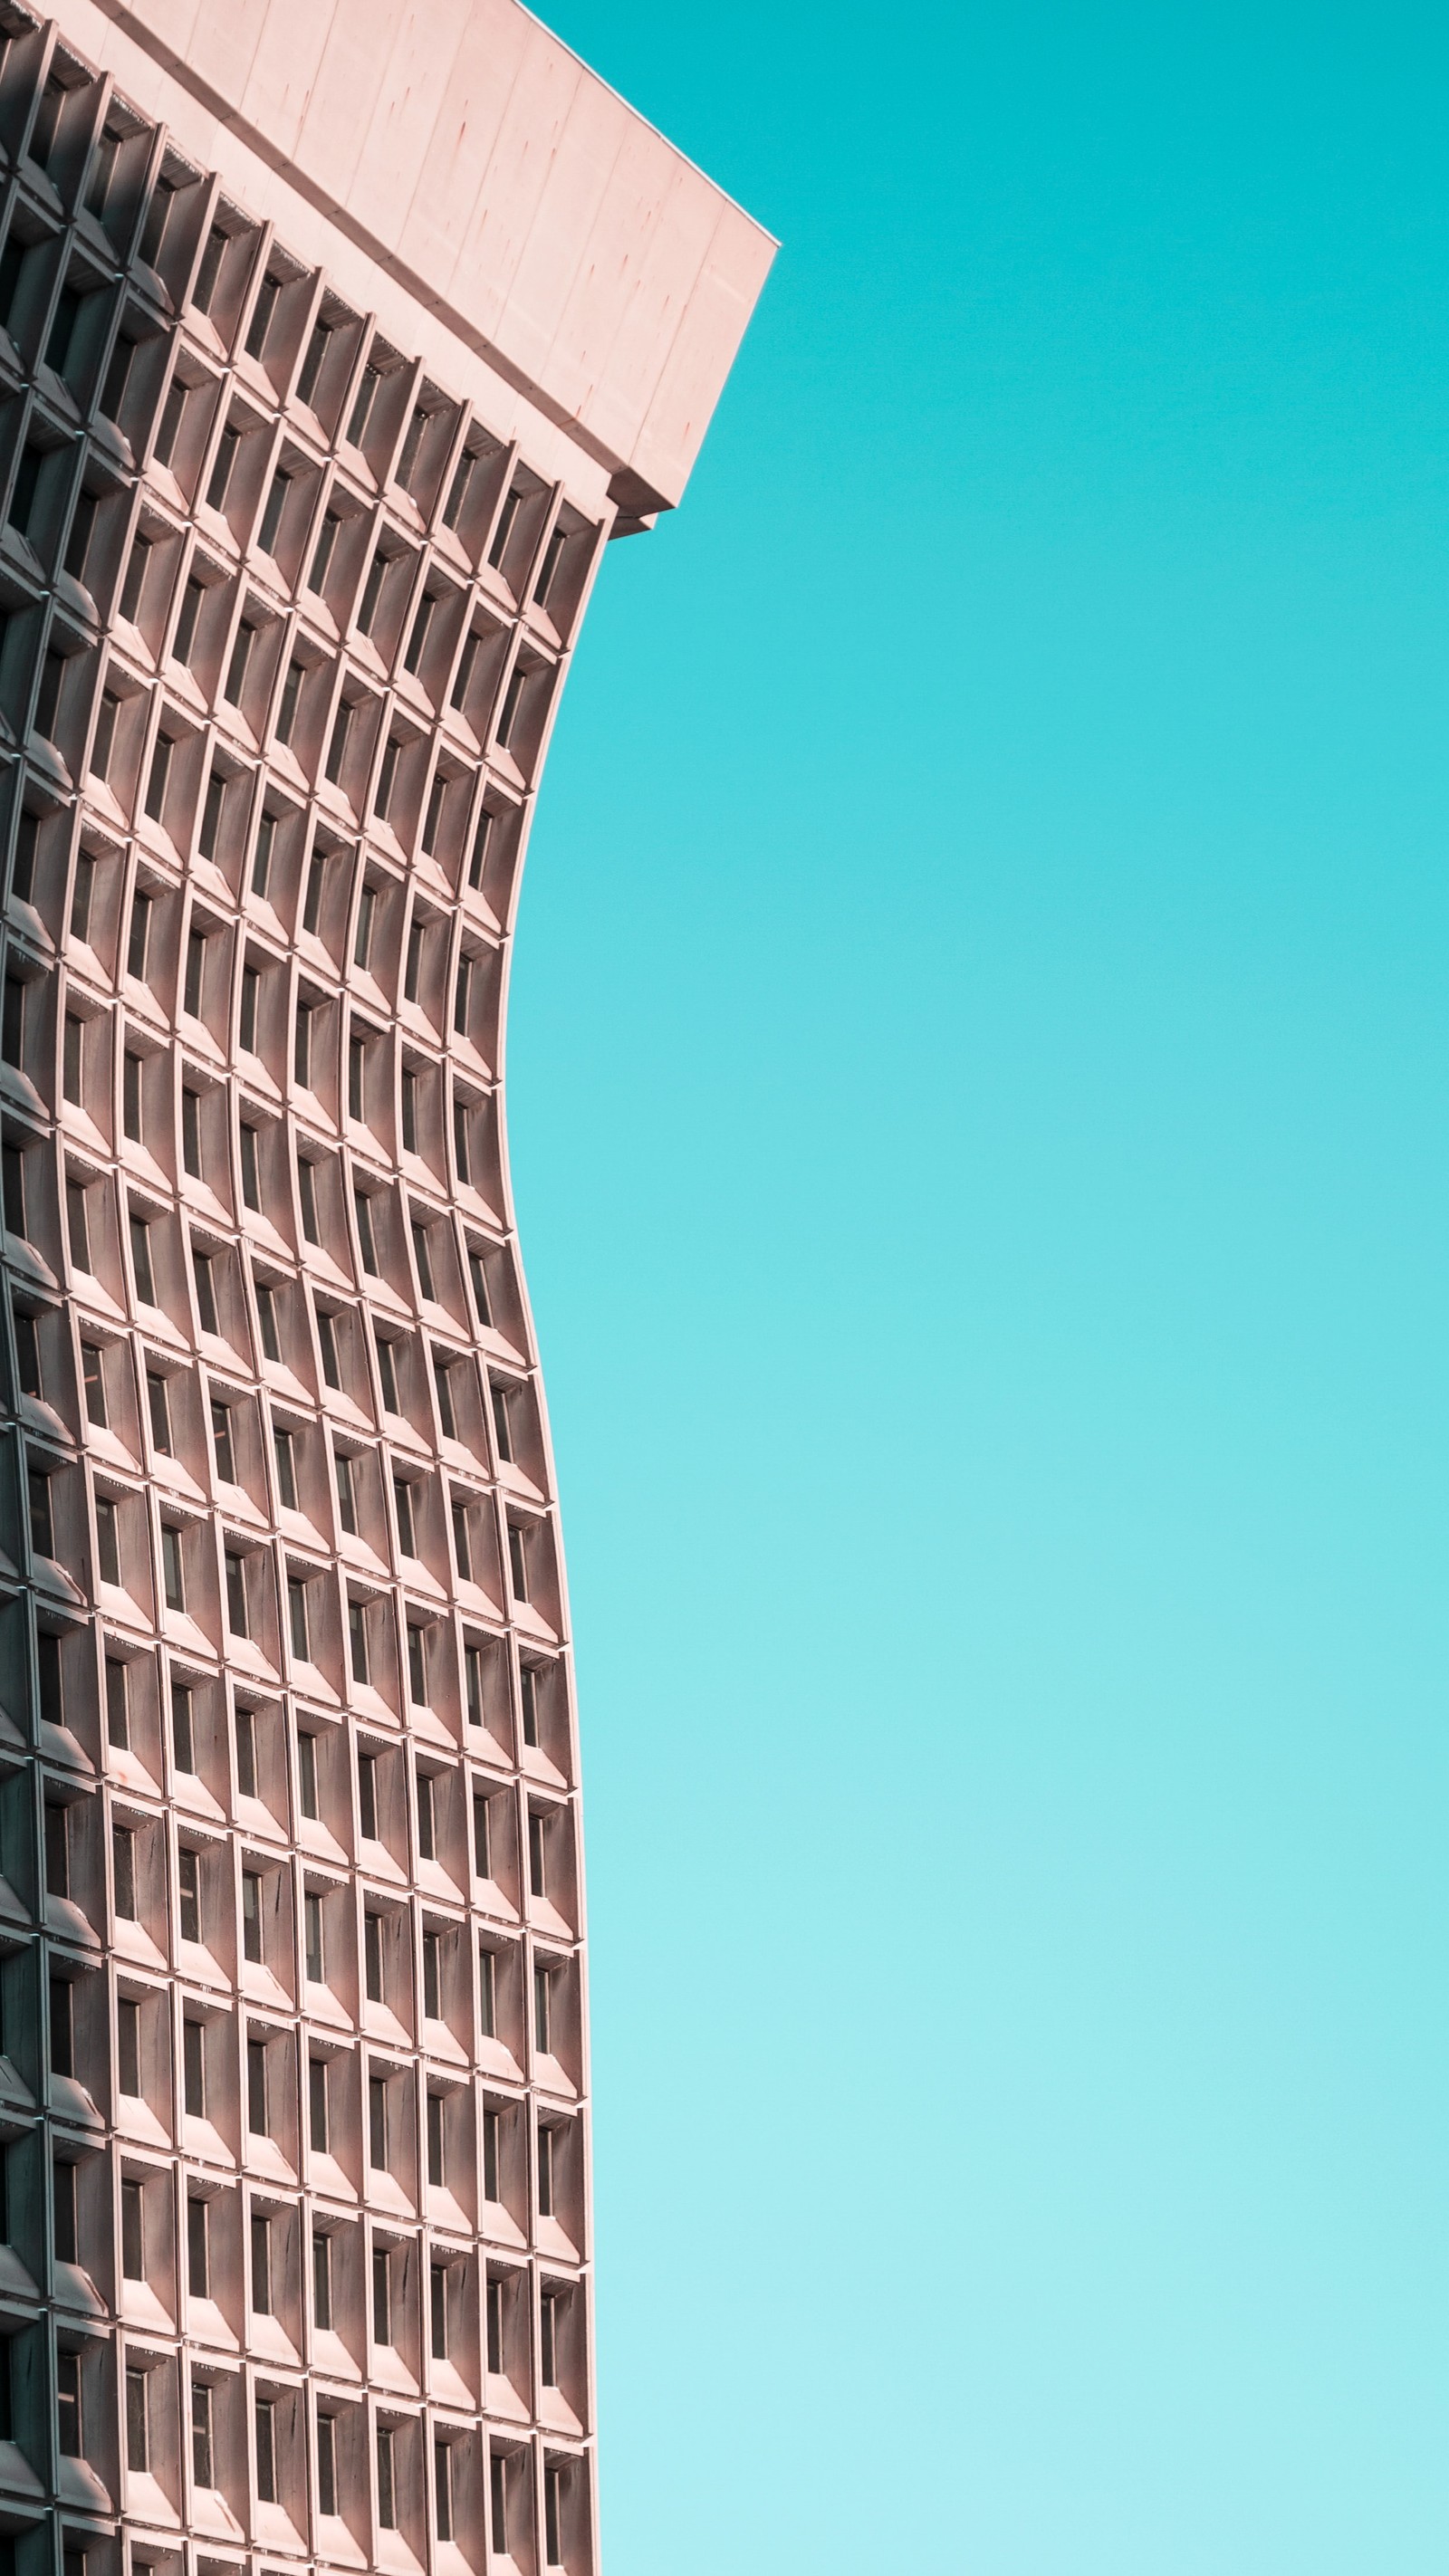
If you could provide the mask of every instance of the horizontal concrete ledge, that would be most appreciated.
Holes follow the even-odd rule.
[[[774,255],[775,241],[514,0],[222,0],[95,0],[108,19],[418,301],[606,469],[619,508],[635,524],[678,502]]]

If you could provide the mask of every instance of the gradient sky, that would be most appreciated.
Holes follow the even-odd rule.
[[[681,512],[606,561],[550,758],[520,922],[510,1057],[512,1160],[562,1476],[584,1729],[593,1961],[604,2547],[615,2576],[1426,2576],[1449,2546],[1446,2200],[1446,1256],[1449,32],[1429,7],[960,7],[560,0],[548,21],[785,243]]]

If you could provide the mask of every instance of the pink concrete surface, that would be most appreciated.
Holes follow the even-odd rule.
[[[256,0],[98,0],[106,15],[265,162],[279,168],[371,258],[562,425],[609,471],[617,501],[636,516],[678,503],[774,253],[772,239],[514,0]]]

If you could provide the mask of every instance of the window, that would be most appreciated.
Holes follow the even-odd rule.
[[[483,2117],[484,2181],[485,2199],[493,2204],[501,2201],[501,2113],[486,2108]]]
[[[121,2186],[121,2224],[122,2272],[125,2279],[141,2280],[145,2278],[143,2231],[143,2196],[140,2181],[124,2177]]]
[[[501,566],[524,494],[516,487],[512,487],[506,495],[499,517],[487,559],[490,566],[496,569]]]
[[[450,530],[456,529],[478,460],[476,453],[465,451],[460,457],[453,476],[443,514],[444,525]]]
[[[13,896],[27,903],[33,899],[36,862],[38,853],[39,819],[34,813],[22,809],[17,821],[11,885]]]
[[[429,1302],[437,1302],[429,1241],[429,1228],[414,1218],[411,1224],[411,1233],[418,1280],[420,1297]]]
[[[185,1590],[181,1531],[172,1524],[162,1524],[163,1589],[166,1607],[181,1613],[185,1608]]]
[[[384,2002],[384,1980],[381,1918],[376,1912],[368,1911],[364,1918],[365,1989],[368,2000],[380,2003]]]
[[[57,1801],[47,1801],[44,1812],[45,1838],[45,1869],[46,1889],[49,1896],[64,1899],[69,1896],[69,1809]]]
[[[251,2246],[251,2305],[253,2312],[259,2315],[272,2315],[271,2258],[271,2221],[267,2215],[254,2209],[251,2216],[250,2234]]]
[[[219,225],[212,224],[203,249],[191,300],[200,312],[208,315],[213,300],[227,243],[227,235]]]
[[[285,469],[278,468],[274,473],[268,492],[259,528],[259,545],[264,552],[271,553],[274,547],[292,478]]]
[[[117,2058],[118,2086],[121,2093],[130,2098],[140,2098],[142,2090],[140,2071],[140,2004],[133,1999],[121,1997],[117,2006]]]
[[[541,607],[545,607],[567,540],[566,531],[556,525],[547,542],[533,595],[535,603]]]
[[[246,2051],[247,2078],[248,2127],[251,2133],[264,2136],[268,2134],[267,2075],[265,2044],[259,2040],[249,2038]]]
[[[312,1088],[311,1058],[314,1006],[299,999],[296,1007],[294,1027],[293,1069],[295,1082],[303,1088]]]
[[[523,664],[515,664],[506,689],[497,729],[497,740],[500,748],[507,749],[512,736],[527,680],[527,673]]]
[[[404,666],[408,673],[417,674],[426,645],[429,631],[438,602],[434,594],[424,593],[416,610],[404,658]]]
[[[436,2530],[439,2541],[450,2541],[453,2534],[451,2463],[451,2445],[441,2438],[434,2438],[434,2477]]]
[[[283,1508],[294,1511],[298,1509],[298,1492],[295,1461],[296,1453],[295,1434],[286,1428],[277,1425],[274,1429],[274,1451],[279,1502]]]
[[[391,2427],[382,2425],[377,2428],[376,2441],[378,2512],[379,2526],[384,2529],[397,2528],[396,2517],[394,2458],[395,2436]]]
[[[488,848],[494,820],[494,814],[486,807],[480,811],[470,858],[468,877],[468,888],[476,892],[481,889],[484,881]]]
[[[183,997],[183,1007],[191,1017],[201,1018],[207,936],[202,930],[193,925],[188,936]]]
[[[192,1691],[189,1684],[173,1680],[171,1692],[173,1759],[178,1770],[191,1775],[195,1770],[194,1728]]]
[[[312,2237],[312,2270],[314,2321],[319,2329],[330,2330],[332,2318],[331,2238],[324,2230],[314,2229]]]
[[[564,2471],[558,2464],[546,2463],[544,2474],[545,2528],[545,2558],[547,2566],[554,2567],[563,2565],[563,2493]]]
[[[436,1782],[431,1775],[419,1771],[416,1779],[418,1844],[420,1856],[430,1861],[436,1859],[436,1827],[435,1806]],[[425,1962],[428,1941],[436,1936],[424,1935]]]
[[[437,1931],[425,1931],[423,1938],[423,1980],[425,2017],[435,2020],[441,2019],[441,1963],[442,1937]]]
[[[479,1958],[480,2025],[481,2036],[491,2038],[497,2036],[496,2019],[496,1956],[491,1949],[480,1947]]]
[[[310,859],[303,913],[302,929],[309,935],[316,935],[319,929],[322,896],[325,878],[325,854],[315,851]]]
[[[103,690],[95,726],[90,761],[91,773],[103,783],[107,778],[114,742],[115,727],[121,704],[120,696],[109,690]]]
[[[128,2365],[125,2372],[126,2438],[127,2467],[132,2473],[145,2472],[149,2465],[149,2439],[147,2373],[142,2369]]]
[[[123,1826],[113,1826],[112,1833],[114,1901],[116,1915],[127,1922],[136,1920],[135,1834]]]
[[[418,996],[425,925],[416,917],[410,925],[407,944],[404,981],[404,999],[414,1003]]]
[[[320,1814],[318,1788],[317,1741],[315,1734],[300,1731],[297,1737],[299,1800],[302,1816],[315,1821]]]
[[[325,1962],[323,1938],[322,1902],[320,1894],[308,1891],[304,1896],[304,1934],[305,1972],[308,1980],[315,1983],[325,1983]]]
[[[365,1037],[354,1031],[349,1038],[348,1060],[348,1102],[349,1116],[360,1121],[365,1118],[365,1078],[368,1043]]]
[[[403,745],[397,736],[389,736],[384,748],[374,799],[374,812],[380,820],[386,821],[388,817]]]
[[[239,1127],[240,1162],[243,1204],[248,1208],[259,1212],[262,1206],[258,1130],[254,1125],[244,1122]]]
[[[484,1720],[483,1653],[477,1645],[469,1644],[464,1649],[466,1711],[469,1724],[482,1728]]]
[[[274,2405],[270,2399],[258,2398],[255,2404],[255,2443],[257,2494],[261,2501],[271,2503],[276,2501],[276,2469]]]
[[[137,1301],[152,1305],[156,1304],[153,1266],[151,1258],[149,1222],[132,1212],[128,1228]]]
[[[261,1342],[264,1355],[269,1361],[280,1362],[282,1356],[278,1323],[276,1293],[270,1284],[258,1283],[256,1289],[257,1307]]]
[[[317,2153],[327,2153],[329,2144],[328,2079],[326,2061],[312,2057],[309,2062],[308,2097],[309,2119],[309,2139],[312,2150]]]
[[[26,1479],[31,1505],[31,1552],[36,1556],[54,1556],[54,1516],[52,1512],[52,1482],[36,1468],[31,1468]]]
[[[208,2202],[201,2197],[189,2197],[186,2217],[188,2288],[191,2296],[201,2298],[209,2297],[209,2247]]]
[[[70,903],[70,934],[73,939],[88,940],[91,933],[91,898],[95,891],[96,865],[88,850],[82,850],[75,864],[75,890]]]
[[[372,939],[379,893],[375,886],[365,883],[360,892],[354,948],[354,964],[365,971],[369,965]]]
[[[295,1661],[311,1662],[309,1621],[307,1599],[307,1583],[303,1577],[289,1576],[287,1582],[287,1599],[290,1648]],[[304,1738],[309,1744],[312,1739]]]
[[[540,2123],[537,2135],[538,2161],[538,2209],[541,2216],[553,2216],[555,2207],[556,2130]]]
[[[183,1166],[189,1176],[202,1178],[200,1095],[187,1086],[182,1093],[182,1120]]]
[[[227,1616],[230,1632],[242,1638],[249,1636],[248,1610],[245,1557],[241,1552],[229,1549],[225,1553]]]
[[[205,585],[192,575],[185,583],[172,646],[173,659],[184,666],[189,666],[200,611],[205,597]]]
[[[214,1257],[203,1253],[193,1244],[193,1272],[195,1283],[198,1318],[202,1332],[219,1338],[219,1320],[215,1289]]]
[[[95,1506],[97,1543],[97,1564],[100,1581],[118,1587],[122,1582],[117,1506],[110,1497],[97,1496]],[[166,1535],[163,1530],[163,1549]]]
[[[479,1324],[485,1331],[493,1328],[493,1319],[487,1291],[485,1260],[481,1249],[470,1244],[468,1254],[468,1266],[475,1310]]]
[[[417,1706],[426,1707],[430,1705],[428,1682],[428,1655],[427,1632],[420,1624],[409,1623],[407,1629],[407,1657],[410,1700]]]
[[[239,1022],[239,1044],[248,1052],[256,1052],[258,1006],[260,994],[261,978],[259,969],[248,964],[242,971]]]
[[[539,2054],[552,2055],[552,1988],[554,1969],[536,1960],[534,1970],[534,2028],[535,2046]]]
[[[35,733],[47,740],[53,740],[65,668],[65,656],[53,647],[47,651],[44,658],[33,723]]]
[[[405,1152],[416,1153],[418,1149],[418,1075],[412,1067],[404,1067],[401,1079],[401,1110],[402,1140]],[[354,1114],[361,1116],[361,1105]]]
[[[220,771],[212,766],[208,775],[198,836],[198,847],[201,856],[210,862],[215,858],[225,794],[226,782]]]
[[[444,2104],[442,2095],[430,2091],[426,2098],[426,2131],[427,2177],[429,2186],[443,2188],[445,2177],[444,2152]]]
[[[314,550],[308,578],[308,587],[316,594],[323,594],[339,531],[343,523],[341,517],[335,512],[330,510],[325,513]]]
[[[183,2052],[184,2106],[187,2116],[205,2118],[206,2104],[204,2031],[201,2023],[189,2019],[183,2022]]]
[[[471,1182],[471,1158],[469,1116],[469,1104],[459,1097],[454,1104],[454,1149],[457,1178],[465,1186]]]
[[[525,1746],[536,1750],[540,1742],[538,1719],[538,1676],[536,1668],[525,1664],[520,1667],[520,1691],[523,1739]]]
[[[370,360],[365,368],[354,402],[348,425],[347,438],[352,445],[360,446],[369,424],[378,388],[382,380],[384,370]]]
[[[163,819],[174,746],[173,738],[162,732],[157,733],[153,750],[144,801],[144,812],[148,818],[159,823]]]
[[[27,444],[23,449],[16,472],[8,516],[11,523],[21,536],[28,535],[37,496],[43,452],[33,444]]]
[[[432,778],[421,837],[424,854],[433,855],[436,850],[446,793],[447,782],[442,770],[437,770]]]
[[[165,1456],[173,1455],[169,1411],[168,1387],[166,1377],[155,1370],[148,1370],[146,1378],[149,1420],[153,1447],[158,1454]]]
[[[554,2388],[558,2386],[557,2363],[558,2339],[557,2332],[558,2298],[555,2293],[544,2289],[540,2298],[540,2376],[544,2387]]]
[[[240,427],[229,423],[223,430],[215,454],[206,494],[207,506],[218,513],[224,510],[233,472],[243,435]]]
[[[380,1276],[380,1271],[373,1225],[371,1196],[358,1186],[354,1192],[360,1256],[364,1271],[373,1276]]]
[[[83,2446],[80,2361],[77,2354],[63,2351],[57,2355],[56,2370],[57,2388],[58,2443],[61,2456],[81,2457]]]
[[[457,1034],[467,1035],[473,968],[473,960],[465,954],[458,959],[454,997],[454,1029]]]
[[[492,1877],[490,1812],[490,1799],[486,1793],[476,1790],[473,1797],[473,1834],[475,1871],[480,1878],[488,1879]]]
[[[369,2152],[371,2165],[379,2171],[388,2171],[388,2148],[387,2087],[385,2079],[375,2075],[370,2077],[368,2090],[369,2108]]]
[[[282,290],[282,281],[270,272],[265,273],[254,306],[245,341],[246,353],[254,359],[261,359]]]
[[[401,1408],[395,1348],[392,1339],[379,1335],[377,1343],[379,1378],[384,1409],[396,1415],[401,1415]]]
[[[315,1163],[309,1158],[299,1156],[297,1170],[300,1211],[304,1238],[314,1245],[320,1244],[320,1224],[317,1204]]]
[[[466,700],[482,642],[481,634],[476,630],[470,630],[464,642],[450,694],[450,704],[456,710],[462,709]]]
[[[239,1706],[234,1710],[236,1773],[239,1794],[249,1798],[257,1797],[256,1743],[254,1715],[249,1709]]]
[[[354,702],[341,696],[336,707],[324,773],[329,783],[340,784],[355,710]]]
[[[241,704],[257,630],[253,622],[243,617],[238,623],[229,657],[223,693],[228,703],[235,705]]]
[[[262,1885],[260,1874],[254,1871],[242,1871],[243,1954],[247,1961],[260,1965],[263,1958]]]
[[[511,1390],[493,1381],[490,1388],[492,1409],[499,1459],[507,1464],[514,1461],[514,1449],[512,1443],[510,1417]]]
[[[142,1138],[142,1059],[132,1051],[126,1050],[123,1055],[123,1131],[128,1140],[140,1142]]]
[[[387,569],[387,558],[380,550],[375,552],[369,567],[357,616],[357,625],[362,634],[369,635],[375,618]]]
[[[529,1599],[524,1532],[519,1524],[510,1522],[508,1526],[509,1563],[513,1594],[516,1600],[524,1603]]]
[[[541,1898],[547,1895],[546,1874],[546,1818],[539,1810],[530,1809],[528,1821],[528,1842],[531,1893]]]
[[[359,1828],[363,1838],[374,1841],[378,1839],[378,1813],[376,1780],[377,1760],[375,1756],[359,1753],[357,1762],[358,1780]]]
[[[338,2510],[335,2420],[331,2415],[318,2413],[316,2429],[318,2511],[323,2516],[334,2517]],[[325,2245],[328,2241],[321,2237],[318,2242]]]
[[[127,1749],[130,1739],[127,1666],[121,1659],[108,1656],[105,1660],[105,1690],[108,1742],[118,1749]]]
[[[218,1479],[229,1484],[235,1484],[237,1479],[230,1406],[214,1399],[211,1405],[211,1424],[215,1469]]]
[[[200,1891],[200,1855],[194,1848],[182,1846],[178,1854],[179,1915],[181,1939],[199,1944],[202,1938]]]
[[[485,2298],[486,2364],[490,2374],[499,2374],[503,2371],[504,2325],[503,2309],[504,2284],[501,2278],[494,2276],[487,2280]]]
[[[60,2261],[72,2263],[76,2261],[78,2240],[77,2217],[76,2166],[71,2161],[55,2161],[52,2166],[55,2245],[56,2256]]]
[[[334,1459],[338,1505],[339,1522],[344,1533],[357,1535],[356,1481],[352,1457],[337,1451]]]
[[[173,378],[163,408],[154,446],[154,460],[164,468],[171,465],[191,389],[178,378]]]
[[[267,898],[275,847],[277,817],[264,810],[259,821],[257,841],[253,857],[251,891],[260,899]]]
[[[350,1661],[353,1679],[364,1686],[368,1684],[370,1676],[365,1610],[361,1601],[349,1598],[348,1611]]]
[[[191,2444],[193,2481],[198,2488],[209,2489],[214,2486],[212,2404],[212,2392],[209,2386],[193,2381],[191,2393]],[[193,2202],[189,2206],[204,2213],[205,2203]]]
[[[310,406],[327,353],[334,325],[320,317],[314,323],[303,358],[296,385],[296,396],[302,402]]]
[[[394,1476],[394,1497],[400,1554],[416,1558],[417,1552],[412,1487],[408,1480]]]
[[[296,719],[304,670],[302,663],[294,657],[290,660],[284,681],[276,727],[276,738],[284,747],[290,745]]]
[[[490,2515],[492,2548],[495,2554],[506,2555],[509,2549],[509,2528],[507,2510],[506,2456],[495,2450],[490,2452]]]
[[[20,1390],[23,1394],[39,1399],[43,1394],[38,1325],[34,1315],[18,1310],[14,1316],[17,1377]]]
[[[458,1438],[456,1414],[452,1390],[452,1363],[442,1352],[434,1351],[434,1373],[440,1428],[445,1438],[454,1439]]]

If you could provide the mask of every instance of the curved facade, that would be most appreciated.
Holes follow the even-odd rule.
[[[545,1414],[509,1196],[500,1078],[508,947],[531,803],[578,623],[605,544],[675,502],[769,257],[764,237],[518,8],[210,7],[75,4],[59,25],[0,4],[0,787],[7,886],[0,1083],[7,1294],[0,1560],[0,2100],[6,2247],[0,2251],[0,2546],[22,2576],[311,2565],[470,2575],[596,2565],[582,1848],[566,1599]]]

